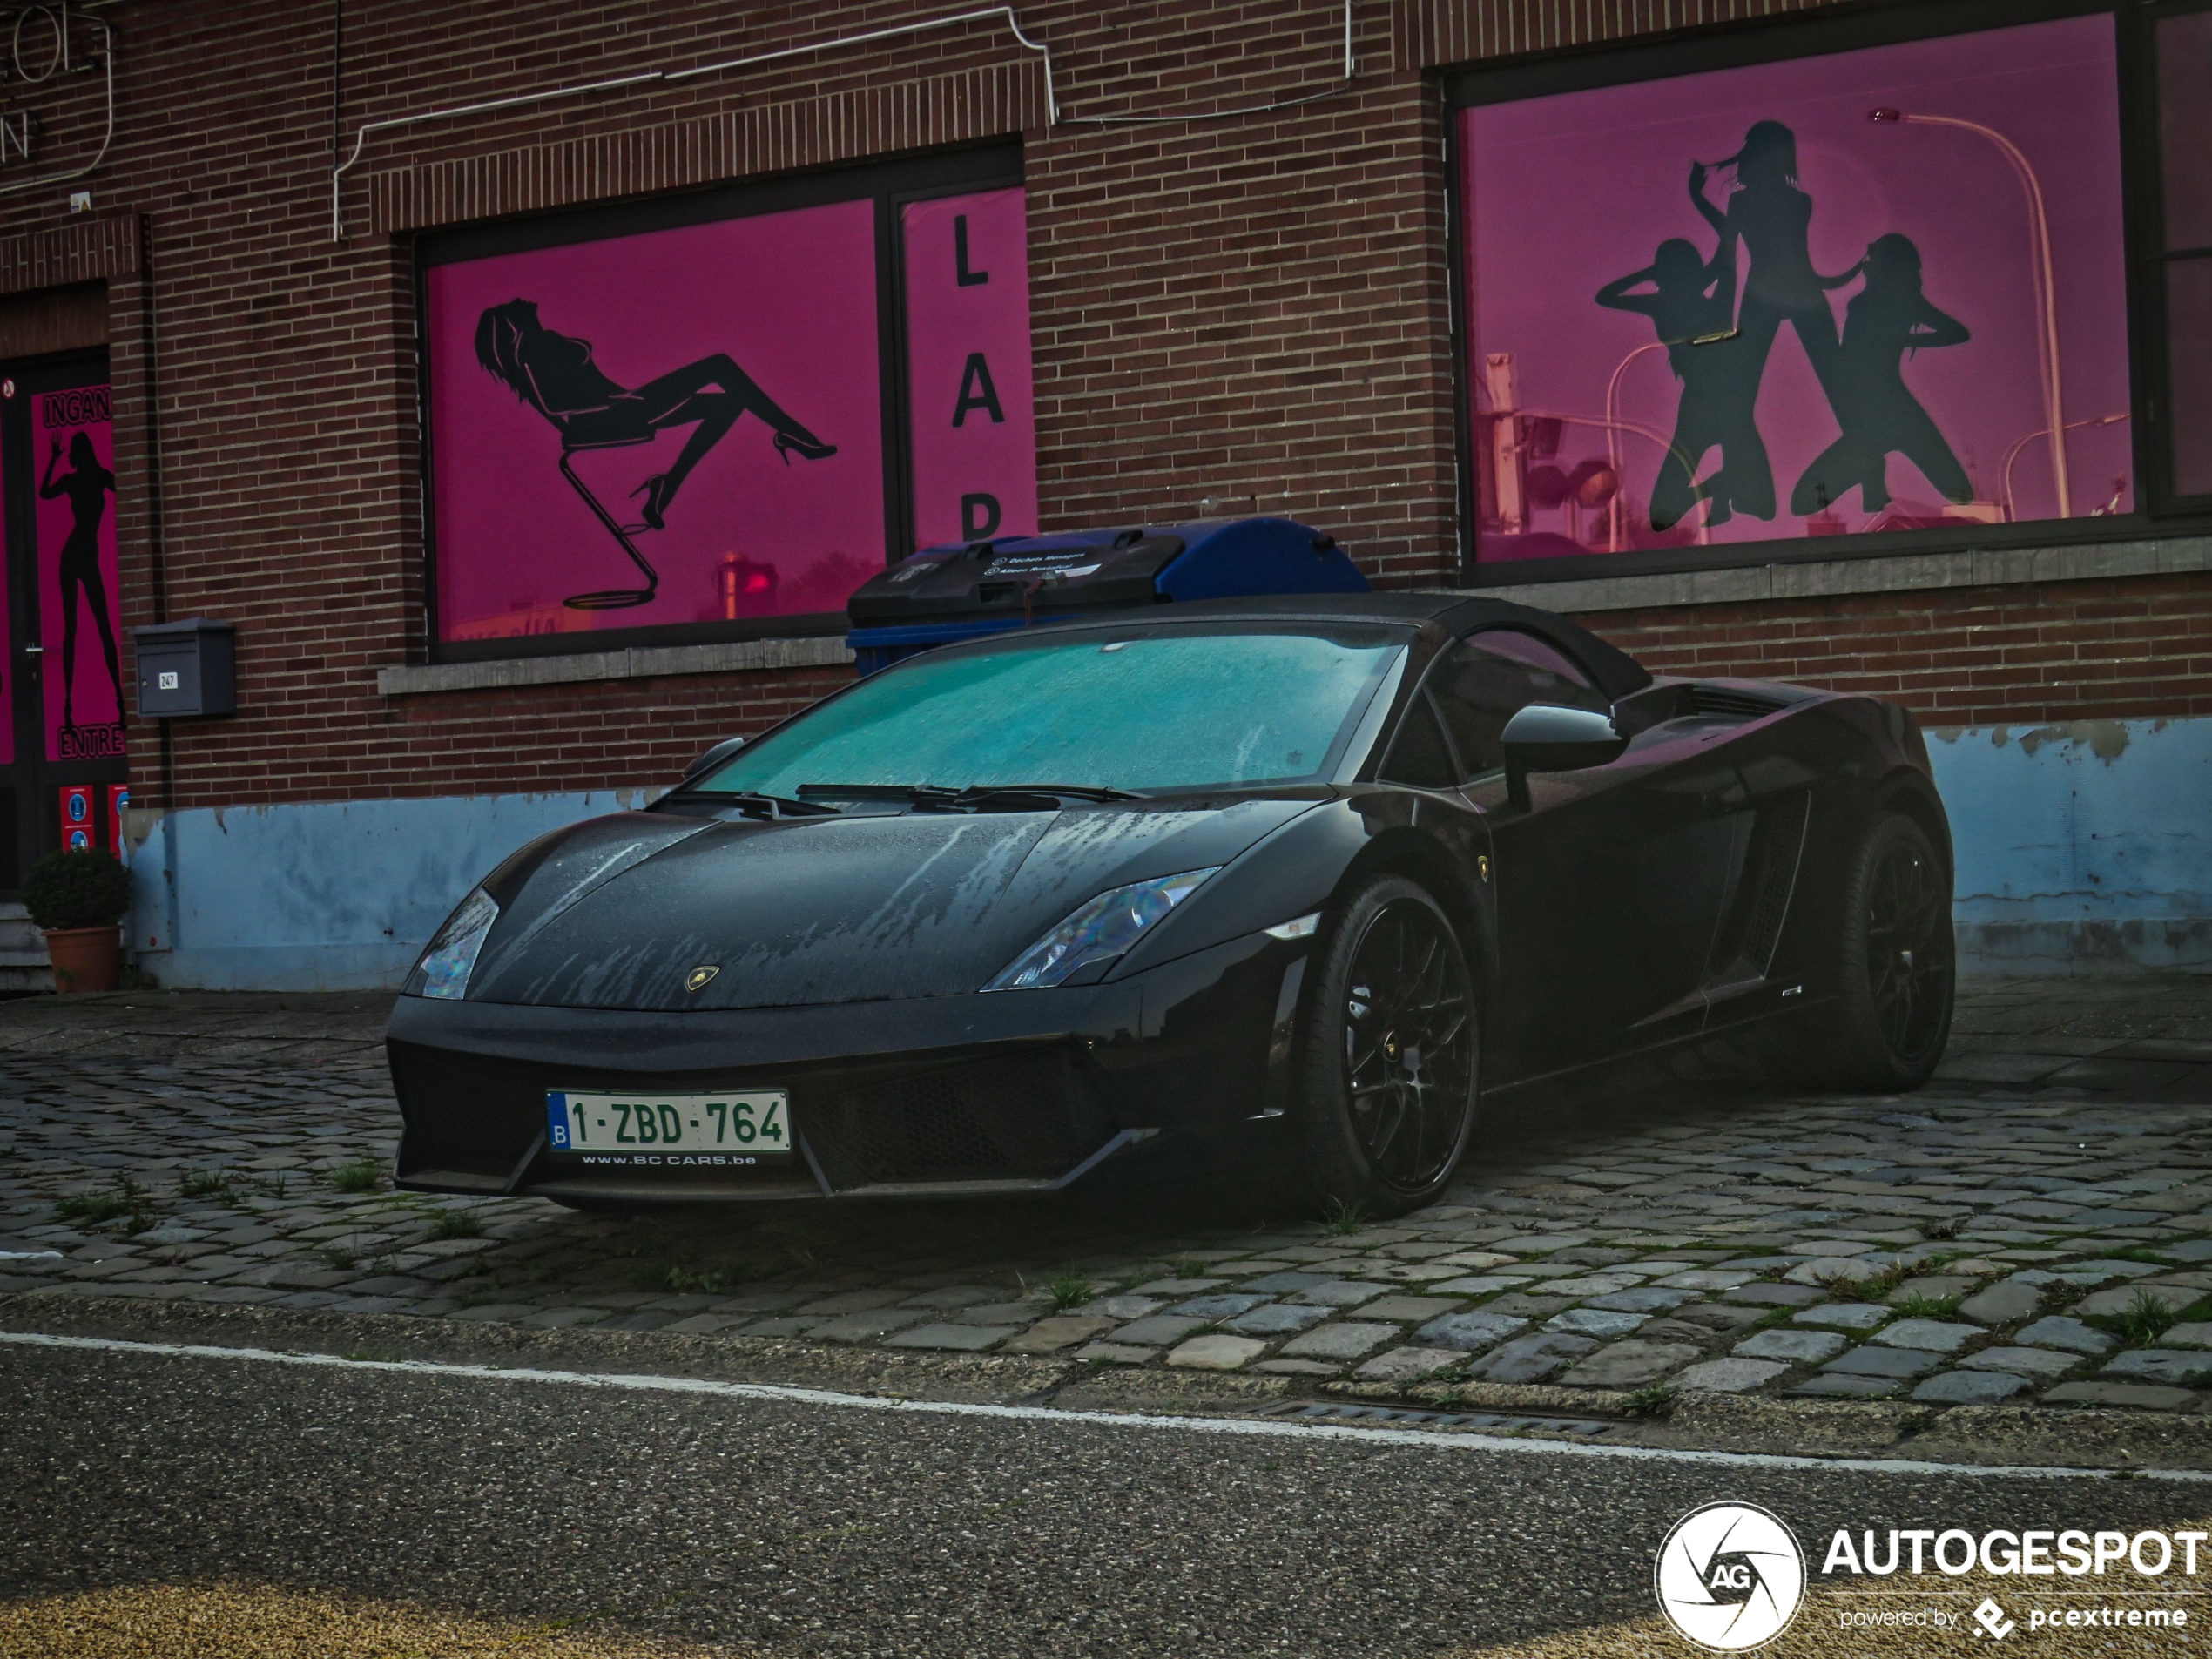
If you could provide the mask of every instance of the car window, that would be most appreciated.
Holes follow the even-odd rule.
[[[1429,685],[1458,751],[1465,779],[1471,779],[1503,768],[1501,734],[1506,724],[1521,707],[1545,703],[1608,712],[1610,704],[1575,663],[1547,641],[1518,631],[1491,630],[1474,636],[1453,648],[1430,677]]]
[[[740,751],[730,762],[686,786],[694,793],[751,791],[792,797],[809,785],[926,785],[953,789],[1043,782],[1136,790],[1299,782],[1325,774],[1388,675],[1406,656],[1406,631],[1393,626],[1294,623],[1157,625],[1118,635],[1089,631],[1021,636],[988,645],[926,653],[873,675]]]
[[[1452,757],[1428,696],[1418,693],[1407,710],[1381,773],[1386,781],[1426,788],[1450,789],[1458,782]]]
[[[1557,644],[1521,629],[1499,628],[1480,631],[1468,637],[1467,644],[1516,660],[1555,675],[1568,684],[1588,689],[1594,685],[1590,675]]]

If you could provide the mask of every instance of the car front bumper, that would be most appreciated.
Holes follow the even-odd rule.
[[[629,1202],[962,1196],[1052,1190],[1161,1134],[1280,1114],[1287,1100],[1289,1038],[1306,945],[1258,935],[1234,941],[1114,984],[796,1008],[671,1014],[399,998],[388,1033],[388,1050],[405,1125],[395,1176],[402,1189]],[[786,1089],[795,1150],[787,1156],[702,1163],[639,1150],[618,1163],[547,1146],[545,1096],[554,1089],[672,1094],[743,1089]]]

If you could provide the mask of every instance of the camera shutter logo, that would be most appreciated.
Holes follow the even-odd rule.
[[[1774,1514],[1756,1506],[1718,1501],[1694,1510],[1679,1520],[1662,1543],[1655,1569],[1655,1588],[1660,1608],[1679,1635],[1710,1650],[1730,1652],[1762,1647],[1786,1629],[1803,1601],[1805,1580],[1804,1557],[1789,1527]]]

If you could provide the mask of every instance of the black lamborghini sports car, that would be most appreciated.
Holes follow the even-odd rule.
[[[857,682],[752,741],[720,745],[651,808],[580,822],[518,851],[465,899],[428,946],[395,1005],[388,1045],[405,1123],[396,1177],[413,1190],[542,1195],[577,1204],[875,1195],[979,1195],[1055,1189],[1143,1144],[1234,1130],[1295,1160],[1314,1196],[1386,1213],[1432,1200],[1460,1162],[1479,1109],[1539,1079],[1731,1031],[1810,1084],[1888,1092],[1923,1082],[1946,1042],[1953,983],[1947,822],[1912,718],[1881,700],[1749,681],[1658,678],[1575,624],[1482,597],[1373,594],[1212,601],[1028,629],[928,652]]]

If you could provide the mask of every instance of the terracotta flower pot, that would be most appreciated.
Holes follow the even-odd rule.
[[[118,988],[122,960],[120,927],[112,926],[44,931],[57,993],[111,992]]]

